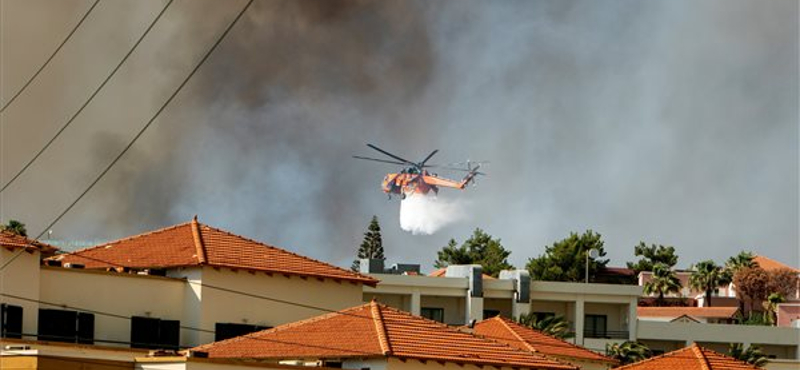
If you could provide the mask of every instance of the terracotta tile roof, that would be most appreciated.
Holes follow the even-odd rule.
[[[617,369],[636,370],[753,370],[758,368],[745,362],[733,358],[705,348],[701,347],[696,344],[692,344],[691,346],[659,356],[617,368]]]
[[[13,249],[25,248],[29,250],[37,250],[46,254],[52,254],[59,250],[58,248],[17,234],[6,231],[0,231],[0,247],[3,247]]]
[[[428,276],[433,277],[445,277],[446,272],[447,268],[440,268],[428,274]],[[497,279],[494,277],[486,274],[482,274],[482,278],[485,279]]]
[[[499,316],[479,322],[474,327],[473,333],[502,342],[523,350],[540,353],[546,355],[567,359],[593,361],[615,364],[619,362],[595,352],[522,325]]]
[[[784,269],[789,269],[794,271],[800,273],[800,269],[795,268],[782,263],[764,256],[756,255],[752,260],[757,263],[762,269],[769,271],[769,270]]]
[[[199,223],[196,218],[189,222],[114,241],[86,249],[55,257],[65,263],[69,262],[84,264],[86,268],[104,268],[117,267],[140,268],[162,268],[204,265],[303,276],[337,279],[375,285],[378,280],[319,261]]]
[[[306,359],[377,358],[386,357],[467,364],[516,367],[530,369],[577,369],[573,366],[533,353],[516,349],[508,345],[469,334],[443,324],[373,302],[367,304],[231,339],[197,347],[192,350],[206,353],[213,358],[271,359],[275,360]]]
[[[738,307],[637,307],[637,313],[638,317],[653,317],[676,318],[682,316],[689,316],[695,318],[734,318],[739,311]]]

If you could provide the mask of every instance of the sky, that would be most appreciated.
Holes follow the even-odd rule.
[[[479,226],[512,251],[510,262],[520,268],[555,241],[588,228],[601,234],[612,266],[634,260],[633,247],[640,242],[675,246],[682,269],[705,258],[719,261],[746,249],[796,266],[800,265],[800,134],[798,128],[798,2],[789,0],[569,1],[295,1],[257,0],[200,70],[118,164],[52,230],[52,239],[101,242],[187,221],[197,214],[201,222],[348,268],[372,215],[380,219],[388,263],[418,263],[429,272],[437,252],[451,237],[462,242]],[[37,234],[80,194],[166,100],[236,14],[245,1],[175,0],[123,67],[43,156],[0,196],[0,220],[18,219],[26,223],[31,234]],[[165,0],[101,1],[71,39],[23,94],[0,117],[0,180],[4,185],[88,98],[164,6]],[[380,190],[381,178],[399,167],[351,159],[351,155],[377,155],[364,145],[370,142],[414,161],[439,148],[431,163],[489,160],[476,186],[463,191],[441,191],[440,200],[459,204],[460,220],[429,236],[412,235],[399,228],[399,199],[389,200]],[[0,101],[5,103],[47,58],[93,2],[88,0],[0,0]],[[439,173],[457,179],[461,173]]]

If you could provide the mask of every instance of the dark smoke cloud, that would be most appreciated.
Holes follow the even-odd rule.
[[[113,238],[183,221],[198,213],[201,221],[346,266],[372,213],[381,217],[389,260],[429,265],[449,237],[462,239],[478,226],[503,239],[517,265],[543,251],[543,246],[572,232],[591,228],[603,234],[616,265],[632,258],[632,247],[640,240],[677,246],[683,267],[705,257],[719,260],[747,248],[798,266],[798,27],[796,2],[692,1],[649,2],[537,1],[258,1],[164,116],[98,188],[55,231],[62,238]],[[156,39],[123,80],[132,86],[110,91],[106,109],[91,115],[54,153],[36,170],[56,177],[37,175],[2,197],[2,218],[19,215],[38,229],[87,182],[186,73],[190,64],[236,10],[229,4],[175,2],[181,11],[168,16]],[[438,163],[487,159],[490,176],[465,193],[445,192],[441,196],[468,202],[468,219],[431,236],[412,236],[399,230],[397,201],[388,202],[378,188],[380,177],[396,168],[350,159],[353,154],[373,155],[363,143],[371,142],[416,161],[438,147]],[[34,148],[51,128],[41,128],[42,135],[29,134],[34,126],[4,128],[11,119],[4,116],[2,175],[6,180],[25,156],[7,151],[14,136],[24,135]],[[126,32],[135,36],[160,4],[147,4]],[[60,83],[50,80],[53,91],[66,91]],[[58,95],[45,101],[66,105]]]

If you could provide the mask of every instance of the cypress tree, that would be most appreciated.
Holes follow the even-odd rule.
[[[358,271],[360,266],[360,259],[368,258],[385,260],[384,251],[382,244],[382,239],[381,232],[377,216],[373,216],[369,224],[367,232],[364,233],[364,238],[357,252],[357,259],[353,261],[351,268],[354,271]]]

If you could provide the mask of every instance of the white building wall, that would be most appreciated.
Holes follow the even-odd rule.
[[[39,300],[39,266],[40,254],[37,250],[30,253],[16,249],[9,250],[5,248],[0,248],[0,267],[13,259],[0,274],[0,293],[35,300]],[[6,303],[23,307],[23,332],[33,334],[37,332],[39,303],[18,299],[0,295],[0,303]]]

